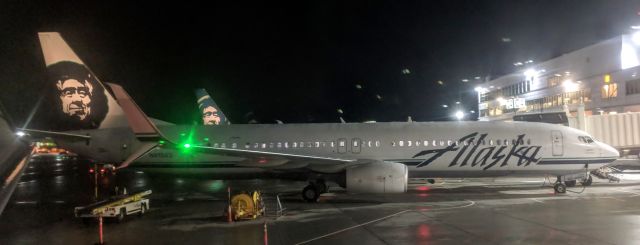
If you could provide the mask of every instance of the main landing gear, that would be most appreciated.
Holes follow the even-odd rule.
[[[561,193],[566,193],[567,189],[565,188],[569,187],[573,187],[576,186],[577,180],[562,181],[563,177],[558,175],[556,183],[554,185],[554,191],[556,194]],[[591,185],[593,180],[592,179],[591,175],[586,175],[589,177],[582,179],[584,180],[580,181],[581,185],[586,187]]]
[[[581,181],[581,185],[584,186],[589,186],[591,185],[593,180],[592,179],[591,175],[588,175],[588,178],[586,178]]]
[[[317,202],[318,198],[319,198],[320,194],[328,192],[328,187],[324,179],[318,179],[314,181],[310,181],[308,185],[302,190],[302,196],[305,201],[310,202]]]
[[[561,194],[566,193],[566,187],[567,187],[565,183],[559,181],[555,183],[554,187],[554,191],[557,195],[559,193]]]

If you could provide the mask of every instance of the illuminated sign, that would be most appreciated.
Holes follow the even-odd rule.
[[[505,107],[506,105],[506,109],[518,109],[526,107],[526,103],[524,99],[522,98],[514,98],[516,99],[512,99],[506,100]]]

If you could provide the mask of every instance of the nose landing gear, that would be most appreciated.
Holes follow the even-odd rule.
[[[591,175],[588,175],[588,178],[585,178],[582,182],[581,180],[581,185],[585,186],[589,186],[591,185],[593,180],[592,179]]]

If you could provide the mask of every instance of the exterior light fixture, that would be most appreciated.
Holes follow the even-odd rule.
[[[454,115],[457,120],[462,120],[464,118],[465,114],[461,111],[456,111],[456,113]]]

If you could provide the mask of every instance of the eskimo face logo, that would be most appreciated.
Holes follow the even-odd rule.
[[[540,160],[537,156],[542,146],[523,146],[525,134],[519,135],[512,145],[480,147],[481,144],[489,134],[482,134],[476,141],[477,131],[459,139],[457,144],[453,144],[445,148],[421,151],[412,157],[414,158],[427,155],[431,155],[431,157],[420,163],[415,167],[420,167],[428,165],[437,159],[450,152],[454,152],[457,154],[450,163],[448,167],[452,167],[457,165],[461,167],[469,165],[473,167],[481,167],[484,171],[500,163],[499,167],[507,166],[510,159],[516,159],[517,166],[527,166]]]
[[[202,110],[202,116],[203,124],[206,125],[219,125],[221,121],[221,117],[219,116],[218,111],[215,107],[209,105]]]
[[[85,120],[91,112],[90,102],[93,91],[93,86],[86,80],[81,81],[72,78],[65,80],[59,80],[56,85],[58,89],[62,107],[62,112],[71,117],[76,117],[80,120]]]
[[[100,124],[106,116],[108,109],[107,101],[104,89],[84,65],[68,61],[62,61],[49,66],[48,71],[55,88],[51,88],[56,92],[52,99],[56,102],[52,103],[57,109],[52,113],[56,115],[52,123],[56,124],[58,129],[72,130],[75,129],[89,129],[98,128]]]

